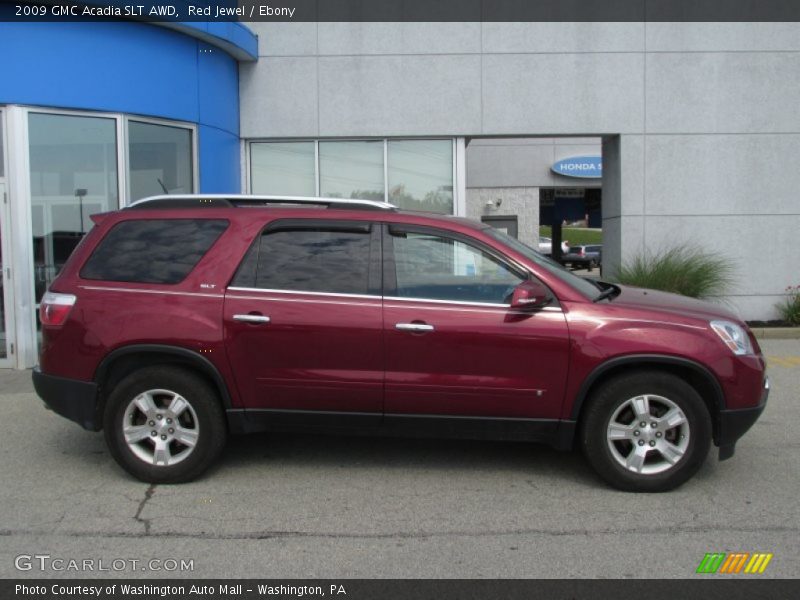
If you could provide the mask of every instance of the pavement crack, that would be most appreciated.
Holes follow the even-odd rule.
[[[144,526],[144,536],[150,536],[151,519],[145,519],[141,517],[143,511],[149,500],[153,497],[156,488],[156,484],[150,484],[150,485],[145,492],[143,499],[139,503],[138,507],[133,519]]]
[[[797,534],[800,530],[793,526],[738,526],[708,525],[620,529],[614,528],[593,530],[587,529],[578,529],[561,531],[548,529],[518,529],[475,531],[465,530],[368,532],[322,532],[287,530],[268,530],[243,532],[169,531],[149,533],[149,520],[139,518],[137,513],[137,521],[145,524],[145,533],[133,533],[117,531],[59,531],[56,536],[79,538],[85,537],[96,538],[150,538],[214,540],[231,540],[308,539],[396,539],[419,540],[441,538],[473,538],[528,535],[554,537],[568,537],[572,536],[589,537],[607,536],[700,534],[707,535],[711,532],[746,533],[784,533]],[[0,530],[0,538],[23,535],[42,535],[44,532],[33,530]]]

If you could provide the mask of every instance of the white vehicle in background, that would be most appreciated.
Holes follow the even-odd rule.
[[[539,252],[547,256],[552,256],[552,239],[548,237],[540,236],[539,240],[539,244],[538,248]],[[569,245],[568,241],[564,240],[561,245],[562,255],[563,255],[569,252]]]

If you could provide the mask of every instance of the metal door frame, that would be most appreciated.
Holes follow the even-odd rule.
[[[0,368],[10,368],[16,366],[15,351],[15,315],[14,288],[11,276],[11,265],[13,265],[12,246],[10,242],[9,211],[9,193],[7,181],[8,170],[8,147],[5,141],[7,133],[7,127],[5,122],[6,112],[0,106],[0,143],[3,149],[3,174],[0,178],[0,251],[2,255],[2,268],[0,272],[2,279],[3,324],[5,329],[5,345],[6,357],[0,357]]]

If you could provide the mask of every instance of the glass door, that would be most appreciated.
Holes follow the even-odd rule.
[[[28,116],[28,130],[30,173],[30,187],[35,300],[37,309],[43,295],[82,238],[93,227],[90,215],[115,209],[119,206],[118,188],[117,121],[113,118],[76,115],[42,113],[31,111]],[[37,318],[37,330],[41,326]]]
[[[10,278],[10,258],[8,254],[8,229],[6,185],[4,179],[0,178],[0,292],[0,341],[0,368],[12,367],[11,358],[13,346],[12,341],[14,328],[13,311],[13,291]]]

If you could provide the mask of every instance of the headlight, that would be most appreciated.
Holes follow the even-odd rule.
[[[737,355],[745,355],[753,353],[753,349],[749,338],[745,330],[740,326],[732,322],[726,321],[713,321],[709,323],[713,330],[733,353]]]

